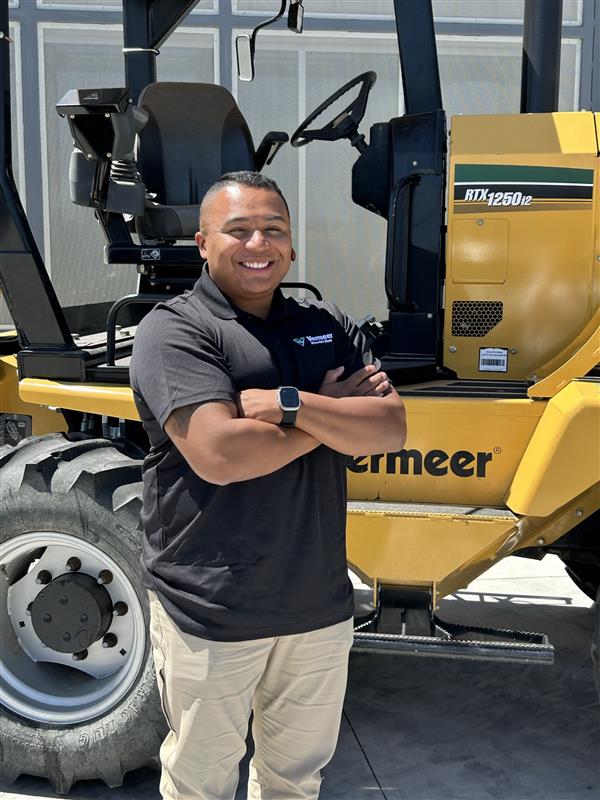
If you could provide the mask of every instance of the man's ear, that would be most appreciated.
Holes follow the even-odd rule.
[[[195,241],[200,251],[200,254],[203,259],[206,259],[206,239],[202,232],[198,231],[195,235]]]
[[[291,261],[294,262],[295,262],[296,258],[296,253],[293,247],[292,246],[291,253]]]

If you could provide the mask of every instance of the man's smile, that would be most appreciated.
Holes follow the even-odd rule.
[[[256,261],[246,260],[241,262],[241,265],[245,268],[253,270],[263,270],[273,265],[274,262],[266,260],[260,261]]]

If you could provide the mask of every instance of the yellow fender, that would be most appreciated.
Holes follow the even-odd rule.
[[[535,430],[513,479],[506,498],[506,505],[518,515],[546,517],[600,480],[600,383],[593,381],[577,380],[571,382],[548,401],[545,411]]]

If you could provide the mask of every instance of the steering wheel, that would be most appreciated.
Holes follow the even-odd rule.
[[[376,72],[369,71],[359,75],[344,85],[317,107],[300,125],[292,136],[290,142],[293,147],[301,147],[314,140],[335,141],[342,138],[348,138],[353,139],[358,133],[358,126],[365,113],[369,94],[377,79]],[[310,124],[337,100],[360,83],[360,91],[354,100],[336,117],[321,128],[309,129]]]

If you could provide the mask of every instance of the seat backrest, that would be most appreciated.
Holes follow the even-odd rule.
[[[225,88],[212,84],[173,82],[157,82],[147,86],[141,93],[138,105],[149,114],[148,122],[139,134],[138,167],[148,192],[155,193],[157,203],[168,206],[182,206],[199,205],[206,190],[222,174],[232,170],[255,170],[255,152],[251,134],[246,122],[233,97]]]

